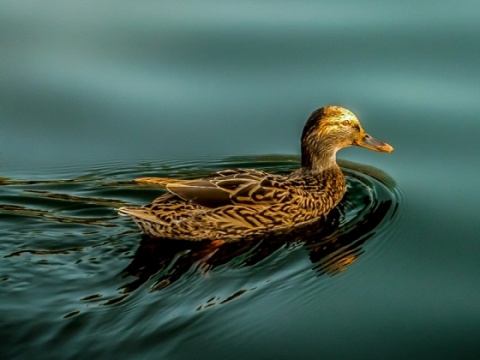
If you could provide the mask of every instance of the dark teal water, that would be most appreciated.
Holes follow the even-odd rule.
[[[397,2],[215,2],[31,2],[1,1],[0,10],[0,346],[2,358],[132,358],[342,358],[478,358],[480,324],[480,258],[478,135],[480,131],[480,31],[478,2],[417,1]],[[145,204],[160,193],[155,189],[135,186],[130,179],[141,176],[198,177],[227,167],[253,167],[281,173],[297,167],[301,129],[312,109],[328,104],[340,104],[356,112],[368,132],[396,147],[393,154],[380,154],[357,148],[344,150],[338,155],[357,164],[343,163],[349,186],[346,197],[327,225],[301,235],[209,249],[185,243],[154,244],[144,239],[131,221],[118,217],[114,209],[124,204]]]

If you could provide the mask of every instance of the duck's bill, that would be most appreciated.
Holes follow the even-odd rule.
[[[366,133],[363,137],[355,142],[355,145],[369,149],[375,151],[382,152],[386,152],[390,153],[395,149],[390,145],[380,140],[374,138],[367,134]]]

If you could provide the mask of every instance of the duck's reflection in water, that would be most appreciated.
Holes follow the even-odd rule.
[[[173,240],[143,238],[131,262],[122,272],[122,276],[129,277],[133,275],[136,279],[123,285],[121,289],[124,294],[128,294],[149,281],[155,282],[150,285],[151,291],[163,289],[176,282],[193,267],[200,271],[207,272],[223,265],[231,263],[234,268],[253,266],[269,256],[281,248],[288,252],[289,245],[302,246],[306,249],[313,268],[317,275],[327,274],[334,275],[343,271],[357,259],[363,252],[362,246],[374,235],[379,225],[392,210],[393,200],[363,199],[365,211],[359,212],[358,216],[348,220],[346,215],[353,202],[347,195],[338,207],[330,212],[327,216],[314,223],[299,229],[294,229],[287,233],[266,236],[260,239],[227,243],[220,246],[214,246],[209,242],[171,241]],[[354,200],[358,203],[358,198]]]

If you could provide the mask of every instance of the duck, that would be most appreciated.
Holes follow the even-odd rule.
[[[130,216],[148,238],[192,241],[231,242],[243,239],[251,239],[299,228],[315,222],[327,214],[339,204],[346,191],[346,179],[336,160],[337,151],[353,145],[379,152],[389,153],[394,150],[392,146],[371,136],[364,131],[357,117],[352,111],[337,105],[320,107],[312,113],[306,122],[301,137],[301,160],[299,168],[288,174],[273,174],[257,169],[231,169],[219,171],[202,178],[194,179],[177,179],[157,177],[145,177],[134,179],[136,183],[156,186],[166,189],[166,193],[158,197],[150,204],[143,206],[126,206],[118,209],[119,215]]]

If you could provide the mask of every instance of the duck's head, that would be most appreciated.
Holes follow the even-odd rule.
[[[354,145],[380,152],[393,152],[393,147],[386,143],[372,137],[364,131],[358,119],[353,112],[339,106],[327,106],[316,110],[312,113],[305,125],[302,136],[302,166],[307,167],[325,168],[335,161],[335,155],[338,150],[349,146]]]

